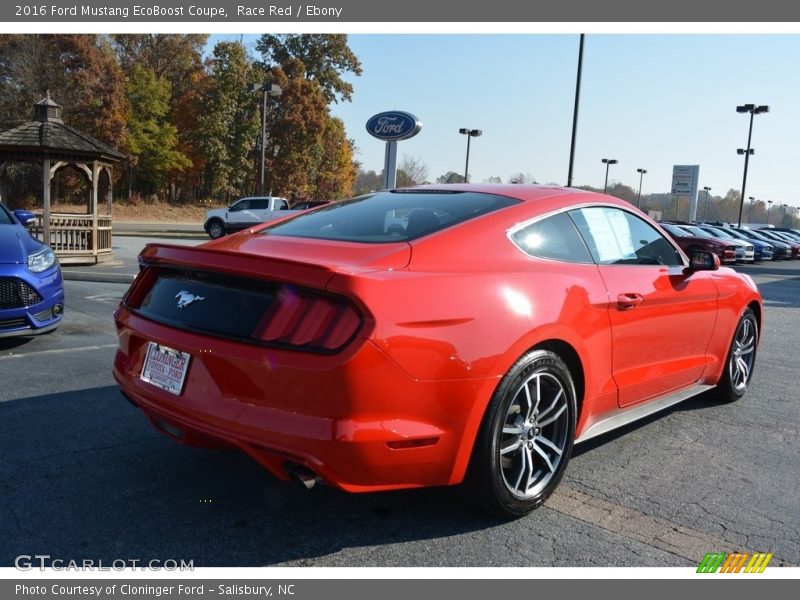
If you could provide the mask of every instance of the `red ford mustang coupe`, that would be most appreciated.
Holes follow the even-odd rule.
[[[751,278],[720,266],[716,255],[697,250],[689,259],[656,224],[625,202],[604,195],[546,186],[453,185],[384,191],[346,201],[194,247],[150,244],[139,255],[142,269],[115,314],[119,343],[113,372],[123,392],[161,432],[184,444],[239,447],[276,476],[312,487],[318,481],[356,492],[464,483],[485,509],[506,516],[520,516],[542,504],[561,479],[574,445],[711,389],[724,402],[741,398],[751,382],[762,319],[761,297]]]

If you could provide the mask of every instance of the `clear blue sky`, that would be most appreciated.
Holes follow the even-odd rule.
[[[746,146],[749,116],[736,113],[735,106],[746,103],[769,104],[770,113],[755,117],[747,196],[800,207],[795,173],[800,165],[800,71],[800,35],[670,34],[592,34],[586,36],[574,184],[602,187],[605,170],[601,157],[616,158],[620,163],[611,167],[610,180],[638,188],[638,168],[647,169],[642,192],[668,192],[674,164],[700,164],[700,187],[711,186],[713,195],[724,195],[729,188],[741,189],[743,161],[735,149]],[[384,145],[365,131],[366,119],[380,111],[396,109],[412,112],[425,124],[419,136],[399,143],[398,157],[408,154],[426,164],[430,181],[450,170],[463,173],[467,138],[457,133],[460,127],[483,129],[483,136],[472,140],[470,156],[470,181],[478,182],[495,175],[505,180],[513,173],[530,173],[540,182],[566,184],[579,35],[513,34],[410,34],[382,35],[350,34],[349,45],[362,62],[363,76],[348,78],[354,84],[353,102],[332,105],[332,112],[344,120],[348,136],[356,141],[357,157],[365,169],[382,170]],[[244,36],[245,44],[252,48],[257,36]],[[210,44],[219,39],[240,37],[213,35]]]

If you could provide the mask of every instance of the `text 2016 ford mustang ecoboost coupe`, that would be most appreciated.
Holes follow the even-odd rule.
[[[710,389],[726,402],[742,397],[751,382],[762,319],[761,295],[749,277],[721,267],[715,254],[697,250],[689,259],[651,220],[622,200],[578,190],[539,186],[452,185],[377,192],[194,247],[149,244],[140,255],[142,269],[115,314],[119,343],[113,371],[124,393],[162,433],[186,444],[238,446],[279,478],[299,480],[309,486],[319,481],[353,492],[465,483],[486,510],[508,516],[523,515],[543,503],[562,477],[574,445]]]

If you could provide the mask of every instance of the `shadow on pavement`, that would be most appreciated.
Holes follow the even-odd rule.
[[[189,448],[173,443],[151,429],[144,417],[124,400],[115,386],[0,403],[0,420],[6,433],[0,439],[0,538],[0,566],[12,566],[17,554],[45,554],[64,559],[91,558],[109,563],[116,559],[193,559],[195,566],[258,566],[330,555],[345,547],[363,547],[450,536],[499,524],[462,504],[454,489],[432,489],[371,494],[349,494],[325,487],[309,492],[275,479],[241,453]]]

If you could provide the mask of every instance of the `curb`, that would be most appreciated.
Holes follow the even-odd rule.
[[[176,231],[113,231],[113,237],[150,237],[173,238],[198,239],[211,239],[203,232],[186,231],[188,232]]]
[[[62,276],[64,280],[105,283],[114,283],[131,284],[135,278],[135,275],[122,273],[114,273],[100,272],[96,273],[84,271],[71,271],[62,267]]]

